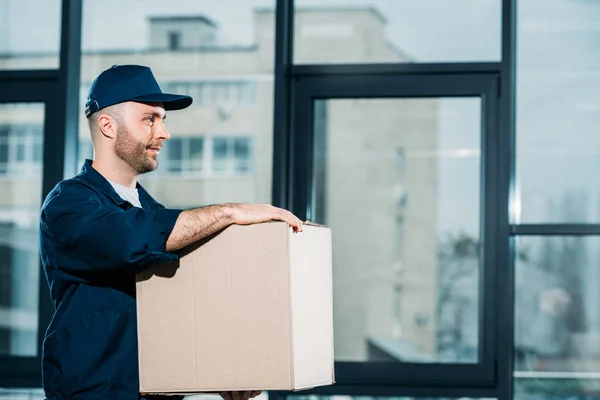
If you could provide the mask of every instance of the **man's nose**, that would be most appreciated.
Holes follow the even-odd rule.
[[[169,131],[163,121],[163,123],[160,124],[156,134],[157,138],[165,140],[168,140],[170,137],[171,136]]]

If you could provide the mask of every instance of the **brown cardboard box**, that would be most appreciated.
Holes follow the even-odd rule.
[[[177,265],[154,267],[137,276],[137,293],[140,387],[142,393],[179,393],[183,394],[237,390],[296,390],[332,384],[334,380],[332,282],[332,249],[331,230],[327,227],[304,225],[303,232],[296,233],[282,221],[244,226],[233,225],[201,244],[181,258]]]

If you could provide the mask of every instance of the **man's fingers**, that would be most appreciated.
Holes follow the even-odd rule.
[[[240,400],[250,400],[250,399],[252,396],[252,391],[246,390],[247,391],[234,392],[238,395],[239,399]]]
[[[283,209],[278,209],[277,215],[277,219],[279,219],[287,223],[294,228],[295,231],[302,231],[302,224],[301,220],[297,218],[294,214],[287,210]]]
[[[302,231],[302,221],[298,218],[292,213],[288,211],[287,212],[288,216],[290,225],[291,225],[296,228],[296,231]]]
[[[220,392],[219,395],[225,400],[248,400],[256,397],[262,393],[262,391],[235,391],[231,392]]]

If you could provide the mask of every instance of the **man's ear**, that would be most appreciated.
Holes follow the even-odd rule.
[[[103,114],[98,117],[98,123],[99,129],[103,136],[113,139],[116,137],[117,128],[116,126],[116,122],[109,114]]]

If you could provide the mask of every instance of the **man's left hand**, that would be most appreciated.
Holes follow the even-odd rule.
[[[261,391],[232,391],[230,392],[220,392],[219,395],[225,400],[248,400],[252,398],[254,398],[261,394]]]

